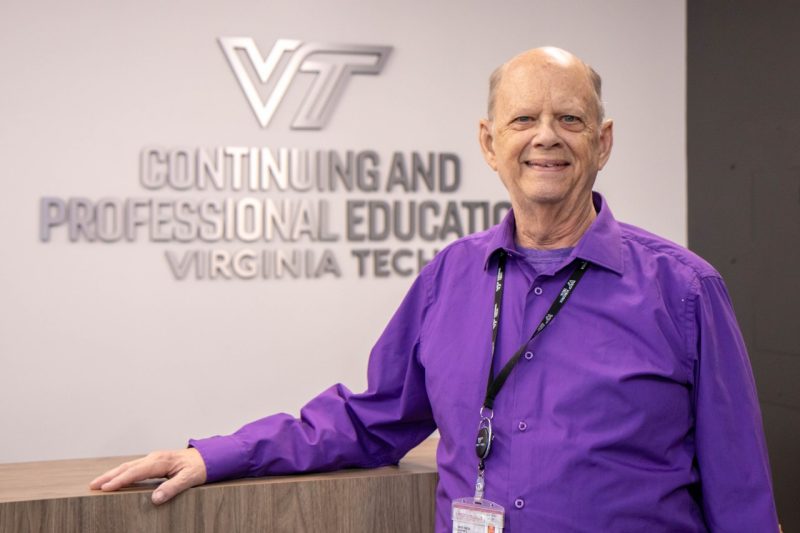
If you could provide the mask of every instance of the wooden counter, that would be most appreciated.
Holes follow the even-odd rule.
[[[244,479],[213,484],[193,488],[160,507],[151,504],[150,493],[159,481],[148,481],[112,494],[88,489],[88,482],[99,474],[132,457],[122,457],[0,464],[0,533],[52,532],[56,533],[163,532],[304,532],[433,532],[436,481],[435,454],[436,440],[428,440],[407,455],[398,466],[363,470],[348,470],[331,473]]]

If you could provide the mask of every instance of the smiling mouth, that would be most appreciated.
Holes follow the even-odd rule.
[[[561,160],[530,160],[523,163],[530,168],[541,170],[560,170],[570,165],[567,161]]]

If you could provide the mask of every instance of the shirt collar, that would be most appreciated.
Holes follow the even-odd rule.
[[[593,264],[610,270],[620,275],[623,273],[621,229],[602,195],[593,191],[593,203],[598,215],[576,245],[571,257],[583,259]],[[517,255],[515,240],[515,234],[516,228],[513,210],[511,210],[493,232],[487,245],[484,260],[484,269],[488,268],[491,258],[501,249],[512,255]]]

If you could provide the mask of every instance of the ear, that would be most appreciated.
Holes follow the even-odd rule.
[[[598,168],[601,170],[607,162],[610,156],[613,144],[613,121],[609,119],[604,121],[600,128],[599,157],[599,164]]]
[[[495,171],[497,171],[497,167],[496,156],[493,145],[493,141],[492,122],[487,119],[482,119],[479,124],[479,141],[484,158],[490,167]]]

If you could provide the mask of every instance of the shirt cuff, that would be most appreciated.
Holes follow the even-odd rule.
[[[249,466],[246,452],[243,445],[233,436],[215,436],[210,438],[200,439],[189,439],[189,446],[198,450],[205,463],[206,469],[206,484],[226,479],[245,477],[249,476]]]

